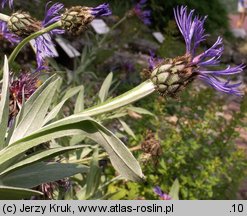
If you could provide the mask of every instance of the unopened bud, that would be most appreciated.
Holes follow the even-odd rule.
[[[151,72],[151,76],[150,78],[155,85],[158,92],[163,96],[167,96],[176,97],[177,94],[186,86],[192,81],[194,80],[196,73],[192,73],[193,67],[189,65],[189,57],[185,56],[181,56],[183,57],[178,57],[174,59],[169,59],[167,60],[163,63],[159,65]]]
[[[41,22],[37,21],[35,18],[31,17],[29,13],[23,12],[18,11],[18,12],[12,14],[8,22],[8,29],[13,33],[21,37],[25,37],[28,36],[33,33],[40,30],[41,28]]]
[[[88,24],[90,24],[94,18],[94,17],[91,13],[91,11],[89,7],[75,6],[65,11],[65,12],[62,16],[61,20],[62,24],[62,27],[70,33],[74,35],[77,35],[81,33],[87,29]]]

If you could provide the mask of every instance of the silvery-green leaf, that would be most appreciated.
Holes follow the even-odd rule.
[[[179,187],[179,181],[176,179],[173,184],[170,190],[169,194],[172,198],[172,200],[179,200],[179,189],[180,185]]]
[[[78,146],[61,147],[53,148],[41,151],[42,152],[37,152],[31,155],[29,155],[24,159],[23,159],[19,162],[16,163],[5,170],[3,171],[5,172],[0,173],[0,178],[7,173],[16,169],[18,169],[22,167],[27,166],[33,163],[46,160],[50,158],[53,158],[66,152],[78,149],[86,148],[88,146],[84,145],[76,145]]]
[[[37,99],[40,95],[51,82],[55,80],[55,75],[53,75],[44,82],[30,97],[24,104],[21,109],[16,118],[17,120],[15,125],[15,129],[16,128],[23,118],[29,113],[33,106],[33,105]]]
[[[25,108],[22,119],[18,125],[15,129],[10,140],[10,144],[21,138],[30,134],[41,127],[42,126],[49,107],[52,101],[53,96],[56,92],[57,86],[59,79],[56,79],[58,80],[53,81],[45,88],[43,90],[35,99],[31,104],[25,104]]]
[[[40,196],[44,194],[40,192],[35,190],[32,190],[24,188],[13,187],[5,186],[0,185],[0,200],[14,200],[25,199],[29,199],[33,196]]]
[[[45,118],[44,123],[43,121],[43,125],[47,124],[50,121],[55,118],[61,109],[64,104],[67,100],[75,95],[80,91],[82,90],[83,86],[79,86],[68,90],[60,103],[55,106],[48,114]]]
[[[75,104],[75,108],[74,112],[75,114],[80,112],[84,110],[84,88],[83,85],[79,93]]]
[[[101,103],[105,101],[107,98],[109,91],[112,81],[113,76],[112,71],[111,74],[110,72],[104,81],[99,92],[99,96],[100,100]]]
[[[4,171],[6,169],[6,165],[9,165],[9,160],[16,156],[24,153],[29,149],[49,140],[61,137],[74,135],[83,134],[95,141],[99,144],[106,150],[115,169],[124,177],[131,180],[135,181],[139,181],[143,180],[143,175],[139,164],[126,146],[116,136],[103,126],[94,120],[90,118],[78,114],[63,119],[50,124],[23,138],[13,143],[7,148],[3,149],[0,153],[0,171]]]
[[[3,75],[3,81],[1,94],[0,101],[0,149],[4,148],[6,145],[5,138],[8,124],[9,114],[9,74],[8,61],[6,55],[4,60]]]
[[[130,106],[130,107],[127,108],[127,109],[135,112],[141,114],[149,115],[154,116],[154,114],[147,110],[143,108],[139,107]]]
[[[127,134],[131,136],[135,139],[136,139],[136,137],[134,133],[130,127],[126,124],[127,123],[122,120],[120,118],[119,120],[124,129]]]
[[[1,181],[3,185],[8,186],[21,187],[28,188],[32,188],[39,185],[43,183],[52,182],[68,177],[72,176],[78,173],[84,173],[88,172],[88,167],[81,165],[76,164],[50,163],[39,162],[19,169],[1,177]]]

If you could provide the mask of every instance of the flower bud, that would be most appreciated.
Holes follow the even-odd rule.
[[[8,29],[13,33],[21,37],[25,37],[28,36],[33,33],[40,30],[41,28],[41,22],[37,21],[35,18],[31,17],[29,13],[25,12],[21,12],[19,11],[17,12],[12,14],[8,22]]]
[[[87,29],[87,26],[94,18],[90,11],[91,11],[89,7],[76,6],[66,10],[66,11],[62,16],[61,20],[62,24],[62,27],[70,33],[74,35],[78,35],[79,34]]]
[[[176,97],[177,94],[186,86],[192,81],[193,81],[196,74],[197,73],[192,73],[193,68],[194,67],[189,65],[189,57],[185,56],[181,56],[183,57],[178,57],[174,59],[168,59],[163,63],[154,68],[155,69],[151,72],[151,76],[150,78],[155,85],[158,92],[163,96],[167,96]]]

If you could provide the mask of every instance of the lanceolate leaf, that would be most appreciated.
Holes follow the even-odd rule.
[[[44,194],[38,191],[28,189],[24,188],[13,187],[5,186],[1,186],[0,184],[0,200],[11,200],[26,199],[30,199],[32,195],[33,196],[39,196]]]
[[[104,81],[99,92],[99,96],[101,103],[105,101],[107,98],[109,91],[112,81],[113,76],[112,71],[111,74],[110,72]]]
[[[13,143],[8,147],[0,151],[0,170],[3,171],[11,158],[15,157],[23,153],[29,149],[42,143],[53,139],[61,137],[74,135],[79,134],[84,134],[98,143],[106,150],[114,167],[122,176],[131,180],[138,181],[142,180],[144,176],[143,175],[139,164],[131,153],[121,140],[119,140],[116,136],[103,126],[90,118],[81,116],[78,114],[63,119],[55,122],[44,127],[28,136]]]
[[[84,173],[88,172],[88,167],[81,165],[75,164],[49,163],[39,162],[17,170],[8,174],[3,177],[1,177],[1,181],[3,185],[17,187],[32,188],[39,185],[43,183],[52,182],[62,179],[66,177],[72,176],[78,173]]]
[[[135,140],[136,138],[136,137],[134,133],[131,128],[127,125],[127,123],[120,119],[119,120],[127,134],[128,134],[134,138]]]
[[[55,157],[64,153],[72,150],[79,149],[87,147],[86,145],[76,145],[78,146],[60,147],[54,148],[42,151],[29,156],[5,170],[3,171],[5,172],[0,173],[0,178],[7,173],[14,170],[31,164],[36,162],[45,160],[51,158]]]
[[[75,104],[75,108],[74,112],[75,114],[80,112],[84,110],[84,88],[83,85],[79,93]]]
[[[3,71],[3,81],[1,94],[0,101],[0,149],[1,149],[6,146],[5,141],[5,137],[7,129],[9,113],[9,74],[8,61],[6,57],[5,55],[5,57]]]
[[[56,105],[46,117],[43,123],[43,125],[44,125],[56,117],[59,112],[66,101],[71,97],[72,97],[80,91],[84,87],[82,86],[77,86],[79,87],[75,87],[67,91],[67,92],[60,103]]]
[[[22,138],[30,134],[41,127],[43,125],[44,119],[52,100],[53,96],[55,93],[59,79],[57,79],[49,84],[40,94],[33,102],[30,106],[30,108],[26,106],[30,104],[25,105],[25,108],[22,120],[20,122],[17,127],[14,131],[10,140],[10,143]]]
[[[179,200],[179,186],[180,188],[178,179],[176,179],[173,184],[170,190],[169,194],[172,198],[172,200]]]

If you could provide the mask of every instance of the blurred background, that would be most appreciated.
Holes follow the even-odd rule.
[[[143,172],[147,178],[146,183],[137,183],[121,180],[107,184],[102,193],[109,196],[108,199],[155,199],[159,198],[153,193],[153,188],[157,185],[161,187],[163,191],[168,192],[176,179],[179,181],[179,193],[180,199],[247,199],[246,167],[247,139],[247,117],[247,97],[240,98],[219,93],[198,81],[188,88],[176,99],[164,98],[156,94],[137,102],[135,105],[151,112],[148,116],[146,111],[134,110],[124,114],[109,118],[104,123],[107,127],[116,132],[134,153],[137,158],[141,161]],[[64,90],[74,86],[83,84],[85,88],[85,106],[89,106],[95,103],[97,93],[103,81],[109,73],[113,72],[113,82],[110,93],[111,97],[118,95],[134,87],[145,79],[143,69],[148,67],[148,60],[151,51],[158,57],[168,58],[183,55],[185,50],[184,42],[174,20],[173,8],[179,5],[186,5],[191,9],[195,9],[197,14],[203,16],[207,15],[206,30],[210,35],[200,48],[202,50],[212,45],[220,34],[224,39],[225,50],[222,60],[223,66],[247,63],[247,40],[236,27],[235,23],[238,17],[236,0],[176,0],[170,1],[148,0],[143,9],[151,11],[151,25],[145,25],[136,15],[129,18],[108,34],[105,43],[98,45],[103,36],[97,34],[92,27],[80,36],[63,35],[64,39],[79,52],[78,56],[70,57],[60,45],[55,44],[60,57],[48,60],[52,67],[51,72],[55,71],[64,78]],[[113,12],[113,16],[102,18],[110,28],[115,25],[139,1],[127,0],[123,1],[115,0],[107,0]],[[44,15],[44,9],[47,1],[31,1],[15,0],[15,10],[21,9],[28,11],[38,19],[42,19]],[[16,71],[35,66],[35,56],[31,47],[27,46],[18,57],[15,66]],[[97,181],[101,184],[115,177],[116,173],[107,159],[101,159],[98,164],[100,176]],[[67,7],[74,5],[97,6],[105,1],[93,0],[59,0]],[[12,49],[7,42],[1,42],[1,55],[10,53]],[[159,32],[165,37],[161,43],[153,36],[153,32]],[[145,152],[144,146],[151,142],[155,144],[155,148]],[[246,83],[246,73],[242,73],[237,79]],[[93,198],[99,197],[96,189]]]

